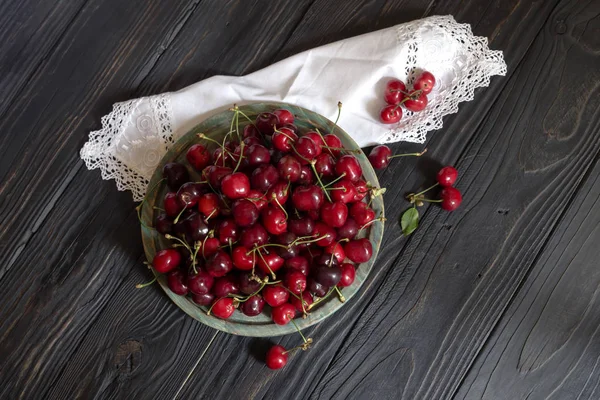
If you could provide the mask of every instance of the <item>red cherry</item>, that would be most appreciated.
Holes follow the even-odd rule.
[[[355,201],[354,199],[357,193],[355,185],[351,181],[347,179],[342,179],[332,185],[332,189],[329,193],[331,197],[335,201],[339,201],[343,203],[350,203]]]
[[[315,181],[315,177],[311,168],[309,165],[303,165],[301,168],[300,177],[297,182],[300,184],[305,185],[309,185],[314,183]]]
[[[286,260],[284,265],[287,270],[291,271],[295,270],[300,272],[307,277],[309,270],[309,262],[307,258],[302,256],[296,256]]]
[[[316,158],[320,152],[317,147],[314,141],[310,137],[304,136],[298,139],[295,145],[296,150],[300,156],[307,160],[311,160]],[[304,159],[302,162],[306,162]]]
[[[255,137],[259,138],[261,135],[260,133],[254,124],[249,124],[244,127],[243,132],[243,138]]]
[[[370,222],[375,218],[375,214],[374,210],[369,207],[366,203],[362,202],[358,202],[353,204],[350,208],[350,215],[358,224],[358,225],[362,226]]]
[[[374,147],[371,151],[368,157],[374,169],[379,169],[386,168],[389,164],[389,158],[392,153],[391,149],[385,145],[380,145]]]
[[[265,192],[273,185],[279,180],[279,174],[277,170],[273,165],[269,164],[265,164],[260,166],[253,171],[251,178],[252,188],[260,191]]]
[[[359,179],[358,181],[354,183],[356,190],[356,194],[354,198],[354,202],[358,202],[364,199],[368,193],[369,189],[368,185],[365,180]]]
[[[292,150],[292,147],[298,138],[298,136],[291,129],[283,127],[274,133],[272,137],[272,143],[275,148],[283,152],[288,152]]]
[[[290,298],[290,303],[294,306],[297,311],[302,313],[306,311],[308,311],[308,307],[312,304],[313,304],[313,298],[309,291],[303,291],[301,297],[302,297],[302,301],[304,304],[301,303],[299,298],[294,297],[296,296]]]
[[[201,306],[209,306],[214,300],[214,295],[211,293],[200,294],[200,295],[192,293],[191,297],[193,302]]]
[[[357,234],[360,227],[356,221],[352,217],[348,217],[344,225],[337,229],[337,240],[344,239],[354,239]]]
[[[231,174],[232,170],[231,168],[214,165],[207,167],[203,170],[202,174],[204,179],[208,180],[213,189],[221,189],[221,182],[224,177]]]
[[[462,196],[459,190],[453,187],[446,187],[441,191],[440,195],[442,200],[441,205],[442,208],[447,211],[453,211],[457,209],[460,205],[462,201]]]
[[[314,230],[314,220],[307,216],[301,217],[293,216],[288,222],[288,230],[298,236],[305,236],[312,235]]]
[[[212,290],[212,293],[218,298],[227,296],[231,294],[239,294],[239,288],[237,284],[231,276],[225,276],[219,278],[215,280]]]
[[[323,137],[326,146],[330,147],[331,148],[326,150],[331,154],[336,157],[340,155],[341,154],[341,150],[337,150],[344,147],[343,146],[341,141],[336,135],[332,134],[328,134]],[[335,149],[330,149],[333,148]]]
[[[334,175],[334,168],[335,162],[333,158],[329,153],[323,153],[316,157],[315,168],[317,172],[321,177],[328,178],[332,178]]]
[[[226,319],[230,317],[234,313],[235,309],[233,302],[233,298],[229,297],[223,297],[215,301],[212,306],[211,313],[215,316],[222,319]]]
[[[335,171],[339,177],[340,176],[345,173],[345,178],[352,182],[356,182],[361,178],[362,174],[362,169],[356,157],[352,155],[343,155],[337,162],[335,167]]]
[[[246,199],[240,199],[233,203],[232,208],[232,213],[235,223],[240,227],[248,227],[254,224],[258,220],[259,216],[259,211],[254,202]]]
[[[197,273],[189,275],[187,280],[187,284],[191,293],[201,295],[206,294],[210,292],[213,286],[214,282],[214,277],[209,274],[205,271],[200,269]]]
[[[253,136],[251,136],[244,139],[243,140],[243,141],[248,149],[250,146],[257,145],[262,145],[263,142],[257,137]]]
[[[251,167],[269,163],[271,158],[269,150],[265,147],[260,144],[253,144],[244,151],[246,166],[251,166]]]
[[[280,159],[277,165],[279,174],[283,180],[286,180],[290,182],[296,182],[300,178],[302,166],[298,159],[292,155],[286,155]]]
[[[345,222],[348,216],[348,208],[345,203],[338,201],[332,203],[326,202],[321,208],[321,220],[327,224],[332,227],[337,228],[341,227]]]
[[[267,135],[272,135],[276,126],[280,123],[279,119],[276,114],[264,112],[266,113],[261,113],[257,116],[255,121],[255,125],[262,134]]]
[[[315,225],[314,232],[313,234],[317,237],[321,237],[323,238],[315,242],[316,245],[322,247],[326,247],[332,244],[335,240],[337,233],[332,227],[322,222],[317,222]]]
[[[181,261],[181,254],[177,250],[173,249],[164,249],[157,252],[154,257],[152,263],[154,269],[159,273],[164,274],[178,267]]]
[[[249,250],[243,246],[238,246],[233,249],[232,254],[232,261],[235,268],[242,270],[250,270],[254,267],[256,260],[257,255],[253,252],[249,254]]]
[[[454,167],[450,166],[445,166],[438,172],[437,177],[438,182],[441,186],[446,187],[453,186],[457,179],[458,175],[458,171]]]
[[[285,109],[279,109],[272,112],[278,117],[280,125],[281,124],[293,124],[294,122],[294,115],[289,110]]]
[[[250,190],[247,197],[246,198],[254,203],[258,210],[261,211],[268,203],[265,195],[259,191],[254,189],[253,189],[251,190]]]
[[[428,94],[432,91],[434,86],[435,86],[436,80],[433,74],[425,70],[416,80],[413,85],[415,90],[422,90],[423,94]]]
[[[322,137],[317,132],[313,131],[309,131],[303,136],[309,138],[315,143],[317,152],[316,156],[319,156],[322,152],[322,146],[326,144],[325,143]]]
[[[198,209],[205,217],[209,217],[214,218],[220,214],[221,206],[221,200],[217,194],[213,193],[204,193],[198,201]]]
[[[299,295],[306,289],[307,281],[306,276],[299,271],[289,271],[286,275],[284,281],[287,288],[293,293]]]
[[[416,90],[412,90],[409,95],[410,99],[406,100],[404,103],[404,107],[408,110],[415,112],[419,112],[426,108],[428,101],[427,95],[423,92],[420,92],[420,95]]]
[[[272,319],[276,324],[281,325],[285,325],[291,321],[295,317],[296,311],[295,307],[289,303],[285,303],[281,305],[272,309]]]
[[[214,238],[208,238],[202,242],[202,247],[199,252],[205,259],[211,256],[217,252],[220,246],[220,243],[218,239],[213,237]]]
[[[321,188],[317,186],[313,185],[307,186],[299,186],[294,189],[292,196],[292,200],[294,207],[300,211],[319,210],[323,202],[323,192]]]
[[[287,219],[285,214],[281,208],[272,206],[269,206],[262,211],[261,216],[262,223],[265,228],[270,234],[277,235],[287,231]]]
[[[167,284],[170,290],[174,293],[178,295],[186,295],[188,292],[188,287],[186,283],[186,279],[185,275],[182,271],[178,270],[172,270],[167,276]]]
[[[258,295],[255,295],[250,297],[245,301],[240,304],[240,310],[244,315],[249,316],[256,316],[262,313],[265,303],[262,297]]]
[[[231,199],[238,199],[243,198],[248,195],[248,193],[250,190],[250,181],[247,175],[240,172],[235,173],[231,174],[224,177],[221,184],[221,190],[225,196]]]
[[[257,255],[257,264],[261,271],[267,274],[273,273],[280,269],[283,265],[285,260],[276,253],[274,252],[267,254]]]
[[[401,80],[394,79],[387,82],[386,87],[384,94],[384,98],[387,103],[391,105],[396,105],[400,103],[404,99],[406,91],[406,86]]]
[[[275,370],[283,368],[287,364],[288,356],[284,347],[279,345],[274,345],[276,346],[271,347],[267,353],[265,361],[268,368]]]
[[[172,192],[168,192],[165,196],[164,201],[164,208],[167,215],[171,217],[176,217],[183,210],[184,206],[179,200],[176,193]]]
[[[362,263],[366,262],[371,258],[372,254],[372,244],[367,238],[358,239],[352,240],[345,244],[344,248],[347,258],[356,263]]]
[[[231,154],[227,149],[223,150],[223,147],[217,147],[213,152],[212,156],[214,160],[214,164],[215,166],[226,167],[230,167],[234,161]]]
[[[193,144],[188,150],[186,154],[186,159],[196,170],[200,171],[211,163],[211,156],[209,151],[203,145],[199,144]]]
[[[272,205],[276,206],[283,205],[287,202],[289,195],[289,187],[288,183],[283,181],[279,181],[279,182],[272,186],[267,193],[267,199]]]
[[[268,234],[264,227],[261,224],[257,223],[249,227],[244,229],[241,235],[240,241],[241,245],[247,248],[252,248],[256,245],[257,246],[265,245],[268,239]]]
[[[266,285],[263,290],[262,294],[265,301],[268,305],[272,307],[276,307],[286,303],[290,296],[288,291],[283,287],[279,285]]]
[[[220,277],[225,275],[232,270],[233,266],[232,260],[228,254],[224,250],[219,250],[212,256],[207,260],[205,268],[210,275],[214,277]]]
[[[397,123],[401,120],[402,116],[402,110],[399,106],[395,105],[388,105],[381,109],[380,114],[380,121],[385,124],[392,124]]]
[[[221,245],[225,245],[236,242],[240,234],[240,230],[233,219],[225,219],[220,222],[217,229],[217,236],[221,244]]]
[[[324,253],[327,254],[333,254],[339,263],[342,263],[345,259],[346,258],[345,253],[343,249],[343,246],[339,243],[334,243],[324,248]]]
[[[339,283],[338,284],[339,287],[347,287],[351,285],[354,281],[355,280],[356,270],[353,264],[348,263],[344,263],[340,266],[342,273],[342,275]]]

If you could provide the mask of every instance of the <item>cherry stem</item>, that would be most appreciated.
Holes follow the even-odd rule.
[[[328,235],[326,234],[322,236],[314,239],[303,242],[300,240],[301,238],[296,239],[294,242],[291,243],[294,245],[300,245],[312,243],[317,242],[327,237]]]
[[[308,341],[305,336],[304,336],[299,328],[295,322],[294,319],[290,320],[290,321],[294,326],[302,338],[305,344],[309,342]]]
[[[166,234],[165,237],[166,238],[170,240],[175,240],[179,242],[191,253],[192,253],[190,246],[184,241],[177,237],[173,236],[169,234]]]
[[[205,248],[206,240],[209,238],[210,232],[204,238],[202,244],[202,257],[206,260],[205,252]]]
[[[297,346],[288,350],[287,350],[281,354],[287,354],[294,351],[301,349],[304,351],[308,349],[308,345],[312,343],[312,339],[310,337],[308,340],[307,338],[307,343],[305,343],[299,346]]]
[[[314,302],[308,306],[308,309],[309,311],[317,305],[328,298],[334,290],[334,288],[331,288],[325,295]]]
[[[275,243],[269,243],[259,246],[255,247],[247,252],[246,255],[249,255],[263,248],[270,247],[281,247],[287,249],[289,249],[289,246],[284,245]]]
[[[418,99],[422,92],[422,90],[418,90],[409,95],[407,92],[407,96],[401,101],[397,104],[396,108],[403,104],[407,101],[410,100],[414,100]]]
[[[328,193],[324,186],[318,173],[317,172],[315,165],[316,161],[314,160],[313,159],[310,163],[310,164],[315,175],[328,200],[330,201],[328,202],[332,202],[331,198]]]
[[[417,198],[417,200],[422,201],[433,203],[439,203],[443,201],[442,199],[431,199],[421,198]]]
[[[388,156],[388,160],[393,158],[409,156],[414,156],[419,157],[426,153],[427,152],[427,148],[426,147],[423,151],[415,153],[410,153],[398,154],[390,156]]]
[[[418,193],[412,195],[411,197],[417,197],[431,190],[439,185],[439,183],[435,183],[435,184],[424,190]]]
[[[196,135],[201,139],[205,139],[206,140],[214,143],[221,147],[223,153],[227,153],[231,156],[233,156],[233,155],[229,150],[228,151],[224,145],[225,140],[232,131],[229,131],[225,136],[223,140],[223,144],[207,136],[203,133],[200,133]],[[224,156],[222,156],[223,161],[224,163]]]
[[[337,105],[338,107],[338,112],[337,117],[334,123],[334,128],[332,131],[333,134],[333,130],[335,130],[335,126],[336,127],[340,117],[342,108],[342,102],[340,101],[339,100]]]
[[[241,163],[241,161],[243,157],[244,148],[245,144],[242,140],[240,143],[240,155],[237,163],[235,168],[232,173],[236,173]]]
[[[141,284],[136,284],[135,288],[140,289],[146,287],[156,282],[157,281],[157,277],[154,277],[151,281]]]
[[[277,279],[275,274],[272,270],[268,264],[268,263],[264,258],[264,257],[260,251],[258,253],[261,258],[265,264],[269,271],[273,280]]]
[[[176,217],[173,222],[174,222],[175,225],[179,220],[179,219],[183,213],[187,208],[187,203],[184,207],[179,213]]]
[[[345,298],[337,286],[334,286],[334,288],[338,295],[339,301],[343,303],[347,300]]]
[[[381,217],[372,220],[366,223],[358,230],[357,234],[361,232],[364,229],[374,223],[379,221],[382,222],[386,221],[386,218],[382,216],[379,216]]]
[[[346,173],[344,172],[338,177],[324,186],[325,188],[330,186],[338,181],[342,179],[346,176]]]
[[[197,274],[198,272],[196,268],[196,258],[199,250],[199,246],[197,245],[201,242],[196,242],[194,246],[194,251],[192,259],[192,265],[194,272],[195,273]]]
[[[283,212],[285,216],[286,220],[289,219],[288,213],[282,205],[277,198],[276,194],[274,193],[273,192],[272,198],[277,204],[281,209]]]

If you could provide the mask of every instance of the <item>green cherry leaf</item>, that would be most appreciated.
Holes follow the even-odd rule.
[[[419,214],[417,208],[411,207],[404,212],[401,217],[401,225],[403,233],[406,236],[410,235],[413,231],[417,229],[419,220]]]

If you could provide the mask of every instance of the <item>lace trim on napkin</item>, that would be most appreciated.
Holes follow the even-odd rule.
[[[426,66],[437,77],[445,77],[436,81],[436,88],[428,97],[428,107],[421,112],[416,113],[406,110],[400,123],[376,141],[379,143],[389,143],[401,141],[424,143],[427,132],[441,128],[443,124],[443,116],[457,112],[459,102],[473,100],[475,88],[489,86],[491,75],[506,75],[507,69],[502,52],[489,49],[487,38],[473,35],[470,25],[457,23],[452,16],[434,16],[428,18],[400,25],[397,29],[397,38],[398,46],[406,46],[407,52],[405,71],[407,84],[411,84],[421,71],[419,67]],[[461,51],[452,58],[447,57],[451,52],[439,50],[444,46],[449,46],[448,38],[453,39]],[[424,31],[428,32],[426,41],[420,34]]]

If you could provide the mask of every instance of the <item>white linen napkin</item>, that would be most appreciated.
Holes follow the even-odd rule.
[[[88,169],[100,168],[104,179],[115,179],[119,190],[131,190],[135,201],[142,201],[149,180],[160,160],[170,145],[201,121],[236,104],[264,101],[277,101],[295,104],[317,112],[333,120],[336,116],[338,100],[344,103],[339,124],[360,146],[401,141],[424,143],[427,131],[442,128],[442,116],[458,112],[458,102],[473,100],[475,88],[489,85],[490,76],[506,74],[506,65],[501,51],[493,51],[488,48],[487,38],[473,36],[469,24],[458,24],[452,16],[434,16],[332,43],[295,55],[254,73],[242,77],[215,76],[175,92],[146,97],[115,104],[111,113],[102,118],[102,130],[91,132],[80,154]],[[385,104],[383,97],[385,82],[394,77],[410,83],[423,69],[433,73],[437,81],[426,109],[418,113],[405,112],[401,121],[394,126],[379,123],[379,111]]]

